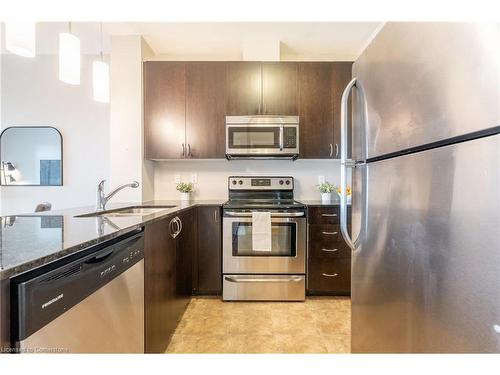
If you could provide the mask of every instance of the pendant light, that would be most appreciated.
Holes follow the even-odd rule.
[[[63,82],[74,85],[80,85],[80,39],[71,33],[71,22],[69,22],[68,27],[69,33],[59,33],[59,79]]]
[[[102,21],[100,24],[100,60],[93,61],[93,96],[94,100],[100,102],[105,103],[109,103],[110,78],[109,75],[109,65],[103,61],[103,42]]]
[[[5,46],[8,51],[14,54],[26,57],[35,57],[36,54],[35,49],[36,39],[35,26],[35,22],[5,22]]]

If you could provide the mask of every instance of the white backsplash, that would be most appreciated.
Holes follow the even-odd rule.
[[[191,175],[196,173],[198,182],[195,187],[194,199],[227,199],[227,183],[228,177],[233,175],[292,176],[295,180],[295,199],[312,200],[320,199],[320,195],[317,189],[319,175],[325,176],[327,181],[336,185],[340,184],[340,164],[338,160],[298,160],[294,162],[282,160],[237,160],[229,162],[225,160],[199,160],[177,161],[163,161],[155,162],[155,199],[178,199],[179,194],[175,189],[175,175],[180,175],[181,181],[187,182],[191,180]]]

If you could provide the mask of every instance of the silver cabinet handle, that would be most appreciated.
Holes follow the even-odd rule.
[[[267,114],[267,103],[264,103],[264,114]]]
[[[304,212],[291,212],[287,213],[271,213],[271,217],[300,217],[304,216]],[[229,216],[240,217],[250,217],[252,216],[252,212],[235,212],[225,211],[225,215]]]
[[[185,157],[186,156],[185,151],[185,145],[186,144],[182,143],[182,156]]]
[[[339,148],[337,142],[335,145],[335,157],[338,157],[339,153]]]
[[[186,156],[191,157],[192,157],[192,155],[190,143],[188,143],[188,155]]]
[[[337,217],[337,214],[336,213],[332,214],[330,214],[322,213],[322,216],[325,217]]]
[[[338,250],[337,248],[333,249],[329,249],[323,248],[321,250],[325,252],[337,252]]]
[[[216,208],[214,211],[214,219],[215,223],[218,223],[218,213]]]
[[[323,276],[328,277],[336,277],[339,275],[336,273],[332,274],[322,273]]]
[[[172,238],[175,238],[177,236],[176,232],[177,234],[176,230],[173,229],[174,224],[177,225],[176,218],[174,218],[170,220],[169,225],[169,229],[170,233],[169,233]]]
[[[321,233],[324,235],[336,235],[339,233],[335,231],[336,232],[330,232],[322,231]]]
[[[245,277],[225,276],[225,280],[230,282],[237,283],[246,283],[263,282],[261,283],[268,282],[278,283],[293,282],[299,282],[303,281],[303,277],[297,276],[293,276],[285,278],[271,278]]]
[[[333,155],[333,146],[330,142],[329,146],[330,150],[329,155],[331,158]]]
[[[182,231],[183,225],[181,219],[178,217],[176,217],[176,220],[178,224],[178,229],[177,234],[176,236],[180,234]]]

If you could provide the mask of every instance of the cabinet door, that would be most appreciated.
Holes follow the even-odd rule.
[[[177,62],[167,62],[156,61],[144,63],[144,126],[145,148],[145,157],[149,159],[174,159],[183,158],[183,145],[185,141],[185,64]]]
[[[197,213],[198,219],[198,248],[196,274],[195,289],[198,294],[221,294],[221,272],[222,252],[221,229],[222,231],[221,220],[221,206],[200,206]]]
[[[299,93],[300,139],[300,158],[317,159],[325,159],[335,157],[336,149],[334,143],[334,121],[333,92],[333,71],[331,63],[323,63],[307,62],[305,63],[299,63]]]
[[[261,62],[229,62],[227,65],[226,96],[227,94],[226,111],[226,115],[253,115],[257,114],[261,111],[262,91]]]
[[[182,229],[180,233],[176,238],[177,242],[176,247],[177,262],[176,275],[176,290],[177,294],[176,315],[180,319],[188,304],[192,294],[193,288],[193,259],[197,243],[197,233],[196,210],[194,208],[181,212],[178,216],[181,223]]]
[[[176,247],[175,240],[170,236],[169,223],[172,218],[170,217],[163,220],[148,224],[145,229],[145,346],[146,353],[159,353],[164,352],[168,344],[170,337],[176,328],[177,322],[174,309],[176,294],[175,290],[176,282],[175,272],[176,270]]]
[[[334,148],[340,150],[340,139],[341,99],[343,91],[351,79],[352,75],[352,62],[334,62],[332,65],[332,94],[334,115],[333,119],[334,133]],[[340,158],[340,154],[336,154],[335,158]],[[350,136],[350,129],[348,129],[349,138]]]
[[[278,62],[274,63],[262,63],[262,80],[263,92],[262,96],[263,100],[263,114],[280,115],[298,115],[298,102],[297,98],[298,90],[298,64],[293,62]]]
[[[226,97],[225,93],[226,85],[226,64],[222,62],[195,62],[186,64],[186,141],[188,145],[188,157],[200,159],[219,158],[224,158],[225,154],[225,105]]]

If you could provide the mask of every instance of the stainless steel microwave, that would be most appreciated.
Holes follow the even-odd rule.
[[[277,116],[261,115],[259,116],[226,116],[226,159],[270,159],[285,158],[295,160],[299,155],[299,116]]]

